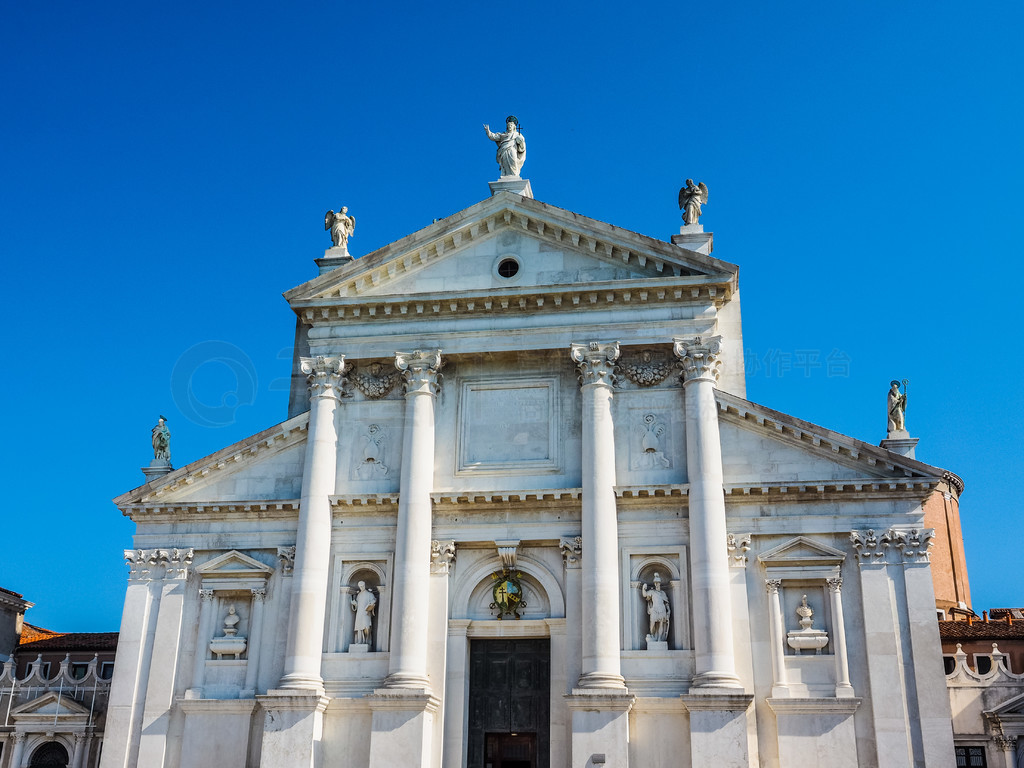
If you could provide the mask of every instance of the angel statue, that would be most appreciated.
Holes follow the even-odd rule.
[[[497,143],[497,150],[496,159],[500,169],[501,178],[510,177],[518,178],[526,156],[526,143],[521,131],[518,119],[511,115],[506,118],[506,133],[493,133],[490,129],[488,124],[484,124],[485,131],[489,139]]]
[[[343,249],[347,254],[347,244],[348,238],[354,234],[355,224],[355,217],[347,215],[348,208],[343,206],[337,214],[331,209],[325,215],[325,230],[330,230],[333,247]]]
[[[687,179],[685,186],[680,189],[678,199],[679,207],[683,212],[683,220],[685,225],[695,225],[699,223],[699,218],[702,212],[701,208],[702,204],[708,204],[708,187],[702,182],[698,185],[694,185],[693,179]]]

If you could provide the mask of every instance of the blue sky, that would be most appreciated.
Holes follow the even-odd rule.
[[[354,4],[202,3],[7,3],[0,11],[0,245],[8,288],[0,309],[7,358],[0,389],[7,430],[2,444],[6,509],[0,583],[36,603],[27,620],[64,631],[117,629],[126,575],[121,556],[133,530],[109,499],[141,483],[155,417],[168,415],[176,466],[185,464],[283,419],[294,317],[279,294],[315,275],[313,261],[329,243],[321,223],[324,210],[347,204],[359,222],[350,250],[361,255],[484,198],[497,166],[480,124],[518,115],[530,146],[524,174],[540,200],[663,239],[678,231],[677,190],[687,176],[709,184],[703,224],[715,233],[715,256],[740,264],[750,399],[873,443],[884,437],[885,392],[890,378],[910,378],[909,429],[919,438],[918,457],[964,476],[962,512],[975,608],[1024,604],[1021,560],[997,544],[1018,533],[1015,478],[1021,475],[1020,303],[1002,289],[1021,284],[1018,213],[1024,203],[1020,40],[1024,11],[1020,3],[657,3]],[[838,376],[825,362],[836,353],[849,362]]]

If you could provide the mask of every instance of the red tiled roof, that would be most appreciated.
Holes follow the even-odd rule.
[[[0,592],[10,595],[23,600],[23,595],[7,589],[0,587]]]
[[[17,652],[54,651],[116,651],[119,633],[115,632],[106,633],[74,633],[60,634],[21,644]]]
[[[19,645],[22,645],[61,635],[61,633],[46,629],[24,622],[22,626],[22,631],[20,636]]]
[[[1015,621],[1011,624],[1004,620],[987,622],[976,620],[971,622],[965,621],[938,621],[941,641],[980,640],[1024,639],[1024,621]]]

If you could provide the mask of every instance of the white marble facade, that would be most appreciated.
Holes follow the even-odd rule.
[[[951,765],[952,739],[939,647],[922,503],[943,481],[943,471],[745,400],[737,266],[710,256],[711,236],[685,246],[649,238],[501,190],[482,202],[307,282],[285,294],[301,323],[291,418],[122,496],[116,502],[137,524],[103,753],[103,768],[475,766],[470,651],[476,641],[547,640],[546,717],[535,766],[862,766],[898,768]],[[656,573],[670,609],[666,637],[648,646],[649,620],[643,589]],[[493,607],[495,575],[517,574],[523,607],[499,620]],[[786,640],[800,629],[805,595],[816,640],[799,649]]]

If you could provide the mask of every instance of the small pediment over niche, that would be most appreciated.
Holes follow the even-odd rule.
[[[236,550],[232,550],[211,560],[196,568],[203,580],[234,579],[265,579],[274,572],[274,569]]]
[[[758,559],[766,566],[835,566],[841,564],[845,558],[845,553],[839,550],[803,536],[799,536],[761,554]]]
[[[1024,693],[1021,693],[994,707],[990,710],[983,712],[987,718],[997,717],[1005,722],[1007,717],[1012,717],[1015,721],[1019,722],[1024,715]]]
[[[45,716],[51,719],[57,718],[63,720],[71,719],[76,720],[80,717],[89,715],[89,710],[78,703],[67,695],[60,695],[56,692],[48,692],[19,706],[11,711],[11,716],[16,720],[20,717],[24,719]]]

